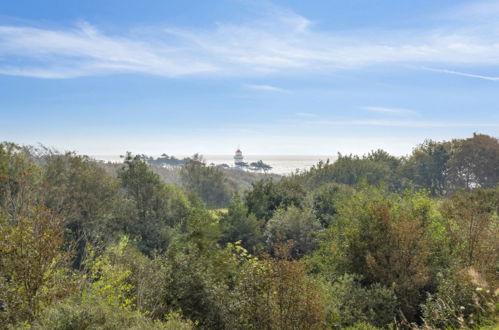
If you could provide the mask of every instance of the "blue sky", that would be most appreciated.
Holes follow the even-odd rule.
[[[0,139],[25,144],[43,143],[48,146],[90,154],[118,154],[127,151],[154,154],[231,154],[238,145],[248,154],[302,154],[333,155],[338,152],[362,154],[378,147],[399,155],[408,153],[426,138],[441,140],[466,137],[477,131],[499,137],[499,1],[359,1],[297,1],[222,0],[218,1],[142,1],[116,0],[58,1],[18,0],[0,2]]]

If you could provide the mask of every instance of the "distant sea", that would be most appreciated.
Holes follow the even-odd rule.
[[[307,169],[316,164],[321,160],[325,161],[329,158],[332,162],[337,156],[315,155],[244,155],[244,161],[248,163],[254,162],[261,160],[272,167],[271,173],[285,175],[293,173],[297,170],[302,171]],[[202,155],[208,164],[214,163],[213,164],[217,165],[225,163],[231,166],[234,164],[233,155]],[[107,162],[114,162],[118,163],[124,160],[118,155],[93,155],[91,157],[97,160],[101,160]],[[180,158],[189,157],[187,156],[174,156]],[[155,158],[160,156],[158,155],[150,155]]]

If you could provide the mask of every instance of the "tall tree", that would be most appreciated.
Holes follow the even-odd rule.
[[[254,214],[248,212],[248,208],[244,204],[239,196],[240,195],[235,195],[230,205],[226,214],[224,214],[220,220],[220,224],[223,232],[222,239],[222,243],[233,243],[240,241],[241,246],[253,253],[263,245],[262,222],[257,220]]]
[[[132,158],[130,154],[125,160],[125,164],[119,173],[119,177],[127,194],[136,206],[130,210],[127,221],[123,224],[123,230],[134,237],[139,239],[139,245],[143,252],[150,253],[154,250],[164,250],[167,246],[170,239],[171,231],[174,227],[185,224],[191,212],[191,205],[187,197],[181,190],[174,186],[165,184],[161,182],[158,176],[149,169],[147,164],[138,157]]]
[[[457,140],[453,141],[453,152],[452,157],[449,161],[449,185],[455,189],[462,187],[469,189],[478,187],[487,188],[494,188],[499,182],[499,140],[489,136],[481,134],[474,134],[473,137],[463,140]]]
[[[0,304],[2,312],[0,314],[0,326],[10,323],[14,324],[26,320],[32,320],[41,313],[42,308],[71,293],[74,288],[71,284],[69,276],[70,272],[68,267],[69,255],[63,248],[64,239],[63,235],[64,229],[61,218],[42,206],[31,206],[21,214],[15,224],[0,223]]]
[[[207,166],[202,157],[196,154],[184,164],[181,170],[181,175],[183,186],[188,190],[197,194],[206,204],[210,208],[215,208],[226,207],[230,201],[231,193],[228,183],[228,181],[221,169],[215,166]]]
[[[76,241],[77,249],[74,262],[78,267],[84,255],[87,243],[101,246],[105,244],[107,240],[115,236],[111,231],[114,229],[113,222],[117,221],[117,204],[123,202],[120,198],[118,181],[108,175],[103,168],[86,156],[80,156],[73,153],[58,154],[49,152],[43,156],[43,194],[39,194],[43,197],[44,204],[54,212],[63,218],[64,224],[68,231],[66,232],[67,240]]]
[[[41,184],[42,169],[33,160],[28,149],[12,143],[2,143],[0,146],[0,204],[1,210],[7,214],[9,219],[14,223],[18,220],[18,216],[27,210],[27,208],[34,204],[41,199]]]
[[[275,182],[271,179],[264,179],[252,184],[252,189],[247,192],[245,196],[246,205],[248,206],[249,212],[253,213],[259,219],[269,220],[272,216],[275,210],[279,208],[279,207],[286,208],[290,206],[302,207],[305,201],[306,193],[303,187],[298,181],[293,178],[282,178],[279,182]]]
[[[329,227],[326,236],[326,241],[316,255],[319,259],[319,267],[333,274],[325,274],[328,279],[345,273],[362,275],[364,284],[380,283],[388,287],[393,287],[405,316],[413,321],[417,320],[418,312],[418,305],[424,300],[424,291],[430,280],[430,256],[426,236],[425,217],[420,215],[422,211],[417,208],[407,207],[403,205],[410,203],[408,195],[402,198],[396,195],[387,195],[383,192],[372,188],[366,188],[356,193],[350,198],[341,203],[339,211],[334,223]]]
[[[446,230],[450,238],[450,250],[456,261],[460,263],[463,267],[472,267],[481,274],[489,279],[493,279],[496,275],[499,252],[499,187],[495,190],[486,190],[480,189],[469,192],[463,191],[455,193],[450,199],[443,201],[441,207],[441,211],[444,217],[446,226]]]
[[[299,258],[309,253],[318,247],[317,234],[322,228],[318,220],[310,209],[303,210],[291,205],[288,209],[281,208],[276,211],[271,219],[267,223],[265,233],[266,241],[269,251],[274,251],[275,246],[281,244],[290,244],[290,256],[294,258]]]
[[[411,180],[416,187],[427,189],[434,195],[441,195],[445,193],[446,189],[448,166],[448,161],[450,157],[450,144],[446,142],[437,142],[430,140],[426,140],[423,144],[419,145],[413,152],[411,156],[405,161],[403,168],[404,173],[409,180]]]

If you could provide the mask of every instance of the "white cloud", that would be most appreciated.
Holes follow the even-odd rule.
[[[15,67],[10,67],[0,67],[0,74],[4,75],[19,76],[38,78],[51,79],[61,79],[82,76],[90,74],[90,70],[86,70],[83,68],[73,70],[69,68],[43,68],[21,67],[23,68]]]
[[[369,126],[411,128],[474,128],[499,127],[499,123],[462,122],[422,121],[417,121],[413,120],[411,121],[381,120],[349,120],[345,121],[339,120],[318,120],[316,121],[309,121],[304,123],[311,125],[343,126]]]
[[[296,113],[297,116],[304,117],[318,117],[318,115],[313,113],[301,112]]]
[[[21,59],[25,60],[26,65],[0,65],[0,73],[5,74],[46,78],[68,78],[80,76],[122,72],[146,73],[164,76],[176,76],[217,70],[212,64],[190,58],[182,51],[180,55],[175,48],[152,44],[129,38],[109,36],[102,34],[94,27],[86,23],[80,25],[77,29],[67,30],[53,30],[24,27],[0,26],[0,55],[4,58],[14,58],[17,62]]]
[[[475,74],[467,73],[452,70],[433,68],[423,67],[424,70],[442,73],[457,75],[467,77],[480,79],[492,81],[499,81],[499,77],[492,76],[488,76]]]
[[[251,89],[261,90],[263,91],[280,92],[285,92],[285,90],[281,88],[269,85],[252,84],[248,84],[244,86]]]
[[[382,113],[389,114],[399,114],[414,115],[418,114],[416,111],[408,109],[402,108],[383,107],[381,106],[364,106],[360,109],[372,112]]]
[[[150,29],[145,33],[137,30],[133,34],[125,32],[119,35],[106,34],[88,23],[79,24],[76,28],[66,29],[37,28],[26,26],[0,26],[0,73],[43,78],[61,78],[116,73],[139,73],[170,77],[198,74],[245,76],[258,76],[272,74],[281,74],[327,72],[344,69],[357,69],[367,66],[400,64],[433,66],[450,65],[457,67],[461,65],[499,66],[499,24],[497,20],[465,20],[430,30],[422,27],[404,30],[348,31],[324,31],[308,19],[291,11],[268,5],[260,18],[238,24],[219,24],[213,29],[198,30],[174,27]],[[477,5],[475,15],[484,15],[485,10]],[[470,77],[485,79],[489,76],[465,74]]]

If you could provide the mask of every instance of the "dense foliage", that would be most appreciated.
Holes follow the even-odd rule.
[[[320,163],[309,170],[276,180],[269,176],[254,183],[244,192],[234,188],[223,170],[206,164],[199,155],[186,159],[180,171],[178,185],[166,183],[154,168],[141,157],[129,155],[115,172],[85,156],[34,149],[9,143],[0,144],[0,329],[272,329],[485,328],[498,326],[499,212],[499,141],[493,137],[477,134],[470,138],[445,142],[426,141],[406,157],[394,157],[379,149],[362,157],[340,155],[335,162]]]

